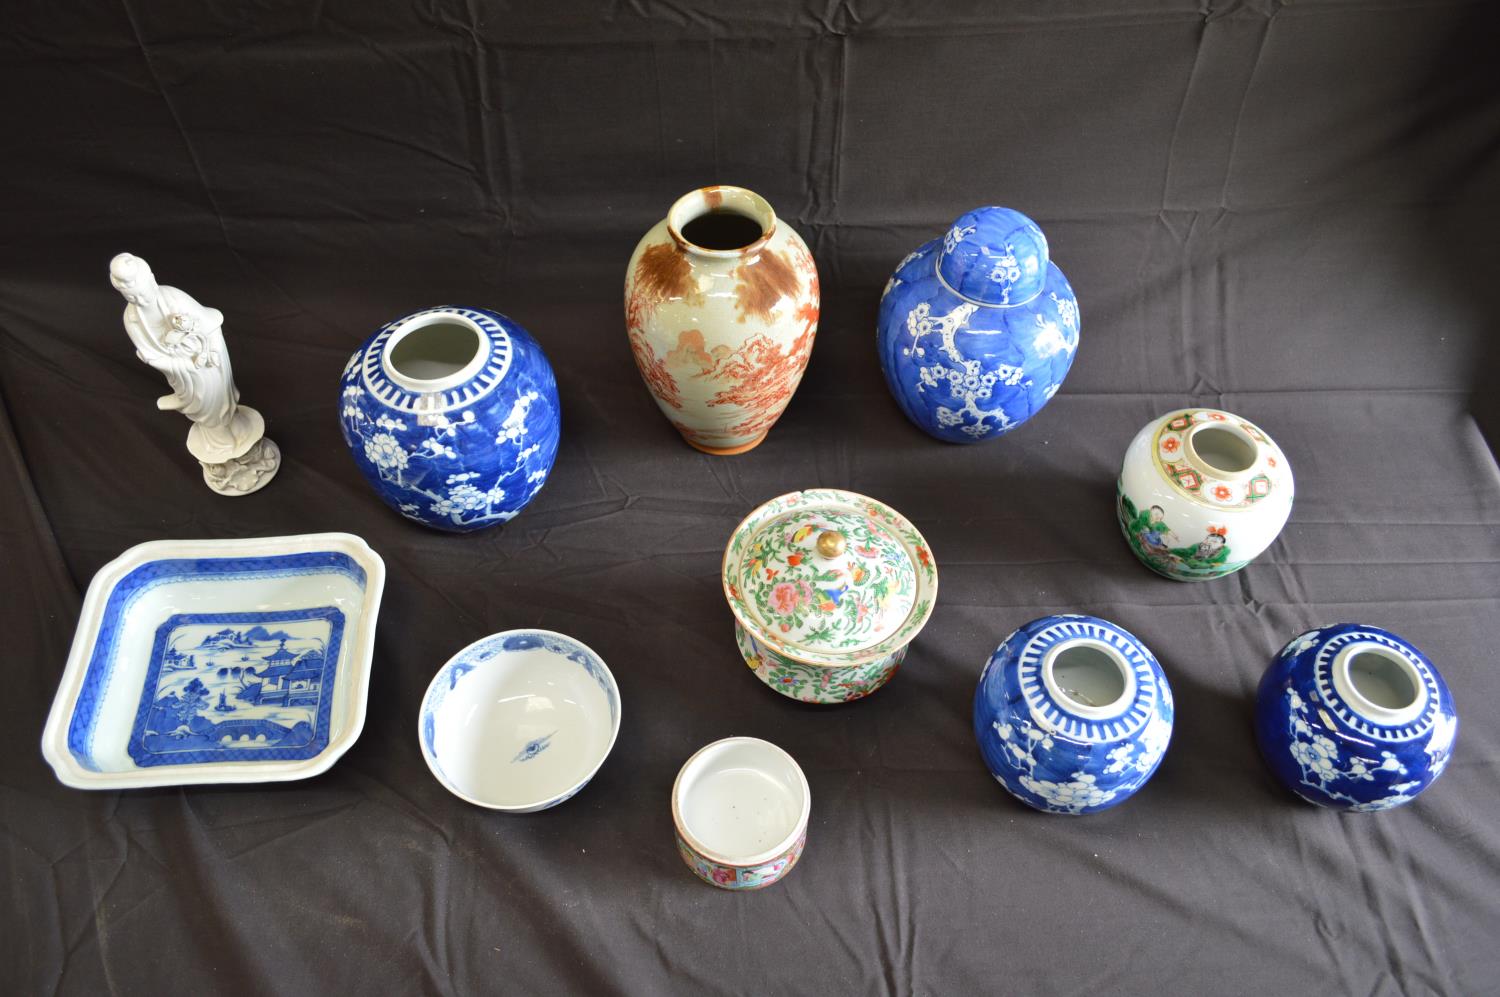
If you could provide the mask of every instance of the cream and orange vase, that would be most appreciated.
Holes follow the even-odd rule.
[[[630,345],[641,374],[659,407],[690,445],[709,454],[742,454],[760,443],[786,407],[806,368],[816,333],[821,299],[815,262],[803,241],[758,194],[738,187],[720,186],[699,189],[681,197],[638,244],[630,261],[625,284],[625,313]],[[738,248],[712,248],[691,242],[692,223],[708,215],[740,215],[759,227],[759,235]]]

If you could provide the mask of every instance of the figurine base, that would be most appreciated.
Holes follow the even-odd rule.
[[[219,463],[201,462],[205,483],[214,491],[222,495],[235,496],[248,495],[265,486],[277,474],[282,456],[275,442],[263,437],[243,454],[230,460]]]
[[[257,410],[246,405],[237,405],[228,426],[210,431],[200,424],[194,423],[190,428],[187,439],[187,447],[190,453],[203,464],[232,463],[254,452],[265,431],[265,420]]]
[[[691,447],[703,453],[716,456],[725,456],[741,454],[749,451],[760,445],[765,439],[768,434],[764,433],[761,436],[748,443],[732,447],[718,448],[702,445],[686,437],[683,438]]]

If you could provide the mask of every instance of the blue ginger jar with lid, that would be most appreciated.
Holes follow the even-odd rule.
[[[1019,801],[1042,812],[1073,815],[1094,813],[1116,806],[1140,790],[1153,775],[1166,752],[1174,723],[1174,702],[1168,681],[1157,659],[1139,639],[1113,623],[1093,616],[1059,615],[1032,620],[1009,635],[993,653],[981,673],[974,699],[973,727],[982,758],[995,779]]]
[[[1079,312],[1075,294],[1060,269],[1050,261],[1046,238],[1035,222],[1015,209],[981,206],[961,216],[943,237],[923,245],[900,263],[882,293],[877,326],[880,361],[890,389],[907,418],[931,435],[948,442],[968,443],[1007,433],[1034,415],[1057,392],[1073,361],[1079,338]]]
[[[413,313],[383,326],[352,355],[341,377],[341,425],[346,442],[362,474],[386,503],[409,519],[440,530],[466,532],[502,523],[514,517],[541,489],[556,459],[560,437],[560,406],[553,369],[537,342],[518,324],[498,313],[482,309],[444,306]]]

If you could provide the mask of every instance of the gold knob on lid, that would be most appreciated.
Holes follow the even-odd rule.
[[[817,537],[816,548],[819,554],[826,558],[834,558],[843,553],[846,543],[845,535],[833,530],[825,530]]]

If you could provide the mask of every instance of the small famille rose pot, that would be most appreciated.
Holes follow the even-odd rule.
[[[725,595],[736,621],[736,641],[745,660],[760,680],[784,695],[807,703],[840,704],[869,695],[888,681],[906,656],[908,647],[930,617],[937,593],[937,568],[924,538],[909,521],[885,504],[849,491],[817,489],[785,494],[758,507],[734,531],[723,558],[722,579]]]
[[[690,445],[705,453],[724,455],[746,452],[760,443],[785,409],[806,368],[817,329],[821,295],[815,262],[803,241],[759,195],[739,187],[712,186],[685,194],[639,242],[629,263],[625,284],[625,317],[630,346],[645,383],[664,414]]]
[[[1167,749],[1174,722],[1174,699],[1161,665],[1140,640],[1117,625],[1097,617],[1066,615],[1040,618],[1023,625],[1002,642],[985,665],[975,693],[973,727],[984,762],[998,782],[1019,801],[1043,812],[1074,815],[1094,813],[1119,805],[1142,788],[1156,770]]]
[[[1258,427],[1231,413],[1209,409],[1185,409],[1154,420],[1139,431],[1127,449],[1117,487],[1117,518],[1128,545],[1142,563],[1164,577],[1181,581],[1212,579],[1237,571],[1270,546],[1289,519],[1295,489],[1290,465],[1279,447]]]
[[[1310,631],[1291,640],[1272,662],[1259,685],[1255,716],[1257,740],[1264,759],[1275,777],[1300,798],[1324,807],[1355,812],[1381,811],[1408,803],[1436,780],[1449,762],[1459,724],[1451,694],[1436,668],[1415,646],[1392,632],[1364,624],[1339,624]]]
[[[805,845],[811,803],[809,786],[799,766],[786,751],[766,741],[748,737],[733,737],[711,743],[694,754],[681,768],[672,789],[672,810],[678,850],[686,865],[707,884],[730,890],[758,889],[782,879],[798,861]]]

